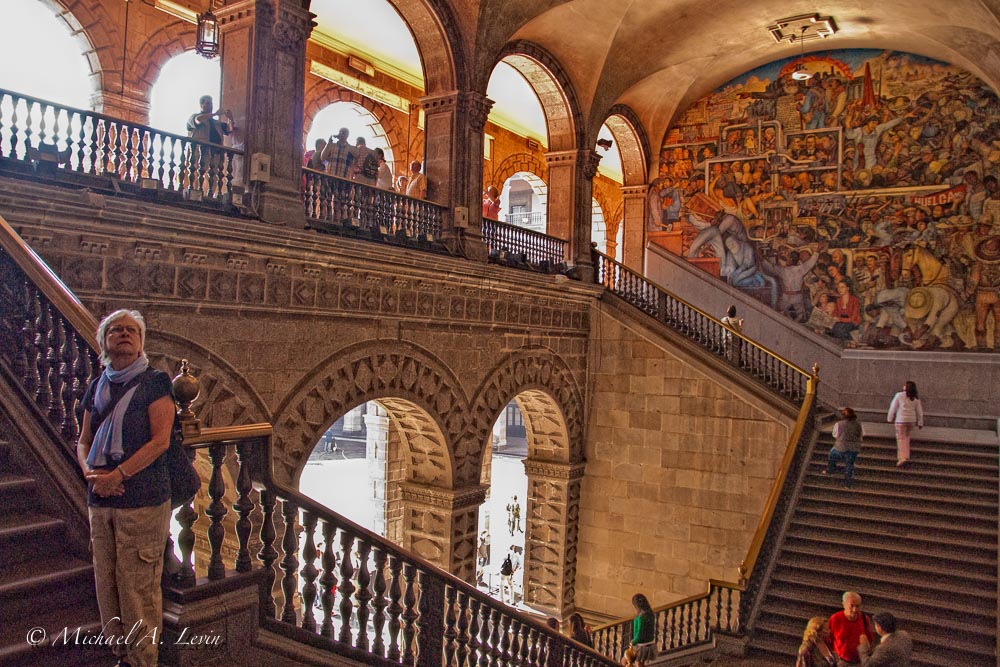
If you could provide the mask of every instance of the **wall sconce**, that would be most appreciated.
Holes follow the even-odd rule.
[[[206,58],[211,59],[216,57],[219,53],[219,31],[218,20],[209,8],[209,10],[197,16],[197,32],[196,51]]]
[[[614,142],[610,139],[602,138],[603,139],[598,139],[596,143],[598,147],[602,148],[606,151],[610,150]]]

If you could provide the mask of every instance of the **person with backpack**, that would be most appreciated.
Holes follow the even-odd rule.
[[[500,576],[501,580],[500,591],[501,602],[505,602],[512,605],[515,603],[513,580],[514,574],[521,568],[521,562],[519,554],[517,553],[518,547],[511,545],[511,546],[500,567]]]
[[[371,186],[375,186],[379,175],[379,166],[378,159],[374,151],[366,146],[366,140],[362,137],[357,137],[355,149],[355,164],[354,181]]]

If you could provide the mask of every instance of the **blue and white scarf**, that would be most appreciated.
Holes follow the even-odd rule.
[[[99,468],[120,463],[124,456],[122,441],[122,430],[123,420],[132,398],[138,386],[138,384],[127,391],[118,401],[110,415],[106,415],[94,435],[91,449],[86,462],[92,468]],[[117,371],[108,366],[99,379],[95,392],[93,405],[96,413],[103,413],[111,401],[110,383],[126,384],[147,370],[149,363],[148,359],[143,355],[127,367]]]

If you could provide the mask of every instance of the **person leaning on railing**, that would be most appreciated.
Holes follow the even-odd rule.
[[[102,632],[121,666],[155,667],[162,628],[162,601],[160,580],[170,521],[170,480],[166,461],[175,408],[171,394],[171,381],[165,373],[150,368],[144,349],[146,326],[138,311],[116,310],[101,322],[96,333],[104,372],[89,385],[81,403],[84,411],[77,449],[78,462],[89,484],[88,500],[96,593],[102,620]]]

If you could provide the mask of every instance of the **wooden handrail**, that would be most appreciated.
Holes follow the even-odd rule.
[[[0,247],[11,256],[15,262],[58,311],[62,313],[92,349],[99,349],[96,334],[98,322],[46,263],[20,236],[0,214]]]
[[[758,522],[757,528],[746,557],[739,567],[741,583],[745,583],[755,566],[768,529],[773,517],[781,492],[785,485],[791,464],[805,429],[809,426],[809,421],[816,398],[819,367],[817,363],[813,368],[807,383],[806,394],[777,474],[773,483],[763,512]]]

